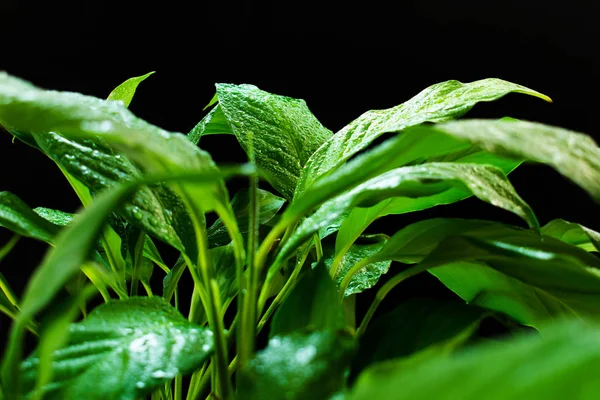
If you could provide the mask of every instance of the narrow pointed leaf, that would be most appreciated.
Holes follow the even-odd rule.
[[[347,252],[349,247],[368,226],[377,219],[389,215],[395,215],[422,210],[440,205],[450,204],[471,197],[473,194],[457,188],[451,188],[436,195],[417,198],[396,197],[387,199],[371,207],[359,207],[352,209],[342,223],[338,223],[339,231],[336,237],[336,254]],[[435,161],[482,164],[495,166],[507,174],[514,170],[522,161],[502,158],[486,152],[471,150],[464,153],[460,152],[439,158]],[[335,225],[328,229],[328,233],[335,229]]]
[[[360,151],[365,149],[374,140],[386,132],[399,132],[409,127],[421,124],[425,122],[440,122],[460,117],[479,102],[496,100],[511,92],[527,94],[549,101],[547,96],[522,86],[498,79],[485,79],[465,84],[457,81],[449,81],[436,84],[424,90],[408,101],[398,106],[389,109],[368,111],[335,134],[312,155],[303,171],[296,190],[296,196],[300,195],[319,178],[339,166]]]
[[[109,95],[107,99],[115,101],[122,101],[127,108],[130,104],[135,94],[137,88],[139,84],[155,72],[150,72],[146,74],[141,76],[131,78],[127,80],[115,88]]]
[[[486,151],[508,157],[531,160],[549,165],[581,187],[596,201],[600,203],[600,149],[592,138],[586,135],[564,129],[537,123],[518,121],[464,120],[444,123],[433,126],[422,126],[413,128],[417,134],[425,134],[429,131],[443,132],[455,138],[465,140],[475,145],[480,146]]]
[[[446,399],[477,400],[481,399],[494,400],[512,399],[516,400],[537,399],[557,400],[575,397],[582,400],[594,400],[600,391],[600,381],[596,380],[594,366],[600,362],[600,330],[596,324],[590,325],[575,321],[568,321],[549,328],[544,335],[525,335],[505,345],[484,345],[447,357],[427,358],[423,360],[416,359],[412,362],[389,362],[372,367],[363,374],[349,396],[349,400],[365,400],[369,399],[389,400],[403,398],[415,400]]]
[[[303,100],[271,94],[251,85],[217,84],[219,104],[239,142],[246,152],[253,151],[258,166],[267,173],[267,179],[288,201],[292,197],[302,170],[309,158],[332,134],[312,114]]]
[[[461,198],[471,193],[482,200],[512,212],[516,214],[526,221],[529,226],[537,228],[537,221],[532,211],[526,203],[519,197],[502,172],[495,167],[470,164],[446,163],[430,163],[417,166],[398,168],[366,182],[347,192],[325,203],[312,215],[302,222],[296,231],[286,243],[279,256],[281,260],[290,255],[294,248],[309,238],[313,234],[333,221],[344,212],[354,207],[369,206],[391,197],[397,197],[418,198],[438,195],[454,187],[460,189],[457,193]],[[460,191],[467,193],[463,195]]]
[[[107,303],[97,308],[82,322],[72,324],[69,330],[69,340],[66,346],[54,352],[53,363],[53,381],[43,388],[47,399],[81,398],[111,400],[132,400],[142,397],[179,374],[185,374],[200,366],[209,356],[212,351],[212,333],[205,328],[190,323],[175,309],[159,297],[146,298],[133,298]],[[35,354],[23,362],[21,369],[25,379],[25,388],[31,387],[39,361]]]

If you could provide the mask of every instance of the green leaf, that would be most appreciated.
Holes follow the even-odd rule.
[[[220,134],[234,134],[224,113],[219,105],[216,105],[188,134],[188,139],[193,143],[197,145],[199,142],[202,136]]]
[[[55,235],[60,229],[60,227],[40,216],[36,213],[19,198],[15,195],[9,192],[0,192],[0,225],[10,230],[23,236],[29,237],[50,243],[52,243]]]
[[[271,94],[251,85],[216,84],[219,104],[240,144],[250,157],[255,157],[257,165],[266,172],[268,182],[288,200],[292,198],[300,175],[309,158],[332,134],[312,114],[303,100]]]
[[[522,86],[498,79],[486,79],[464,84],[454,80],[436,84],[424,90],[405,103],[389,109],[368,111],[335,134],[312,155],[304,168],[295,193],[296,197],[301,194],[319,178],[331,171],[368,146],[378,137],[385,133],[392,132],[399,132],[409,127],[421,124],[425,122],[440,122],[460,117],[472,108],[478,102],[496,100],[511,92],[522,93],[538,97],[547,101],[551,101],[547,96]]]
[[[258,352],[242,371],[237,396],[240,400],[286,399],[289,400],[308,400],[327,399],[343,387],[345,371],[351,357],[353,348],[353,340],[349,336],[337,334],[330,332],[316,332],[309,334],[297,333],[285,336],[276,336],[271,338],[266,348]]]
[[[146,74],[138,77],[134,77],[127,80],[115,88],[108,96],[107,100],[122,101],[126,108],[129,106],[133,98],[137,88],[139,84],[155,72],[150,72]]]
[[[600,202],[600,150],[593,139],[586,135],[564,129],[536,123],[521,121],[464,120],[429,126],[414,127],[415,134],[425,135],[432,130],[445,133],[458,139],[465,140],[475,145],[480,146],[486,151],[508,157],[531,160],[549,165],[587,191],[595,201]]]
[[[428,163],[422,165],[398,168],[376,177],[325,203],[312,215],[304,220],[286,243],[278,258],[285,259],[299,245],[320,229],[325,227],[346,211],[356,207],[370,206],[391,197],[397,197],[418,198],[438,195],[454,187],[458,188],[457,196],[465,197],[472,193],[480,199],[499,207],[515,213],[527,222],[529,226],[537,228],[537,221],[531,209],[517,194],[500,169],[494,167],[471,164],[447,163]]]
[[[551,326],[543,336],[525,335],[503,346],[493,345],[480,346],[448,357],[429,358],[408,363],[390,362],[374,366],[361,375],[349,398],[353,400],[378,399],[382,400],[404,398],[414,400],[447,399],[476,400],[499,400],[512,399],[517,400],[542,399],[555,400],[573,398],[584,400],[596,399],[600,390],[600,381],[596,379],[594,366],[600,362],[600,331],[597,325],[590,325],[575,321]]]
[[[600,266],[600,260],[582,249],[548,236],[541,237],[533,232],[487,221],[443,219],[434,219],[413,224],[394,234],[380,253],[363,262],[372,262],[391,259],[405,263],[420,263],[416,268],[430,271],[434,276],[468,303],[505,313],[521,323],[540,329],[547,320],[566,315],[576,315],[582,318],[596,318],[600,309],[600,275],[597,271]]]
[[[300,331],[334,331],[343,329],[345,325],[344,311],[339,301],[336,288],[324,266],[320,263],[313,269],[307,271],[294,288],[289,296],[277,310],[271,323],[269,337],[283,336]]]
[[[282,198],[277,196],[265,190],[258,189],[257,196],[257,206],[259,210],[257,218],[259,224],[265,224],[273,218],[281,208],[286,201]],[[239,227],[240,233],[247,234],[249,225],[250,205],[249,191],[245,189],[238,192],[231,201],[231,206]],[[223,246],[232,241],[222,220],[218,219],[211,227],[207,229],[207,234],[210,247]]]
[[[542,234],[554,237],[562,241],[582,248],[587,251],[600,251],[600,233],[599,233],[579,224],[574,223],[559,219],[555,219],[543,227],[541,229]]]
[[[159,297],[112,301],[98,307],[84,321],[71,325],[68,345],[54,352],[53,363],[53,381],[44,388],[45,398],[54,399],[76,398],[133,400],[142,397],[179,374],[186,374],[198,367],[207,359],[212,351],[212,332],[189,322],[176,310]],[[40,360],[34,355],[23,362],[21,368],[26,386],[30,388]]]
[[[442,351],[451,351],[463,344],[474,332],[484,318],[490,314],[488,310],[459,302],[431,299],[410,299],[403,302],[392,311],[381,316],[371,324],[360,338],[359,349],[353,361],[352,374],[355,375],[371,364],[396,358],[405,357],[431,346],[444,347]],[[448,342],[450,346],[441,346]]]
[[[336,254],[338,258],[343,256],[349,248],[368,226],[377,219],[389,215],[395,215],[422,210],[440,205],[450,204],[470,197],[474,194],[457,188],[452,188],[432,196],[415,198],[401,197],[393,197],[385,200],[371,207],[359,207],[352,209],[342,223],[336,223],[328,229],[328,234],[338,226],[339,231],[336,237]],[[492,165],[497,167],[507,174],[516,168],[521,162],[517,160],[510,160],[477,150],[473,148],[465,152],[461,152],[437,158],[436,161]]]
[[[37,207],[32,210],[41,217],[52,223],[61,227],[65,226],[72,222],[75,216],[74,214],[67,213],[59,210],[51,209],[43,207]]]
[[[354,274],[344,293],[345,297],[362,292],[374,286],[382,275],[388,272],[392,262],[388,260],[371,263],[365,266]],[[348,271],[360,261],[376,254],[382,249],[387,240],[382,240],[378,242],[364,245],[360,244],[353,245],[344,255],[341,259],[339,267],[339,272],[337,276],[336,283],[338,289]],[[325,261],[329,270],[333,262],[333,257]]]

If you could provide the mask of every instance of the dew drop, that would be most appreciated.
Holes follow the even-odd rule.
[[[139,208],[136,206],[134,207],[133,207],[131,211],[134,218],[139,221],[140,220],[142,219],[143,215]]]

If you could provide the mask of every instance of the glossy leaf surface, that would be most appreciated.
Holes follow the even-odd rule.
[[[527,222],[529,226],[536,227],[537,222],[533,213],[527,204],[519,197],[502,172],[497,168],[472,164],[444,163],[429,163],[421,165],[401,168],[390,171],[364,183],[349,191],[325,203],[312,215],[302,222],[296,231],[284,246],[280,257],[287,257],[291,249],[306,240],[314,233],[327,226],[346,211],[354,207],[370,206],[390,197],[401,197],[416,198],[434,196],[444,192],[453,187],[457,187],[464,192],[473,194],[482,200],[517,214]]]
[[[109,95],[107,99],[117,101],[122,101],[126,108],[129,106],[134,96],[136,91],[139,84],[155,72],[151,72],[144,75],[136,77],[131,78],[127,80],[115,88]]]
[[[378,137],[387,132],[399,132],[411,126],[418,125],[425,122],[440,122],[460,117],[473,107],[478,102],[496,100],[509,93],[513,92],[531,95],[550,101],[548,97],[528,88],[498,79],[486,79],[464,84],[457,81],[449,81],[436,84],[424,90],[408,101],[390,109],[368,111],[335,134],[312,155],[303,171],[295,195],[301,194],[319,178],[331,171],[360,151],[364,149]]]
[[[303,100],[271,94],[251,85],[217,84],[219,106],[223,111],[233,131],[241,145],[247,153],[253,152],[258,166],[267,173],[269,182],[288,200],[292,198],[302,170],[309,158],[332,134],[312,114]]]
[[[54,399],[76,398],[133,400],[147,394],[154,388],[180,374],[189,373],[207,359],[212,351],[212,333],[205,328],[190,323],[177,311],[160,297],[147,298],[135,298],[107,303],[97,308],[83,321],[71,325],[68,345],[54,352],[53,367],[53,381],[43,389],[46,393],[45,398]],[[22,367],[26,388],[33,383],[39,359],[34,355],[23,362]]]
[[[586,135],[572,131],[542,124],[523,121],[462,120],[449,122],[432,126],[422,126],[413,128],[418,134],[425,135],[427,131],[434,130],[445,133],[458,139],[465,140],[484,149],[489,152],[519,159],[524,158],[549,165],[587,191],[594,200],[600,203],[600,149],[592,138]]]

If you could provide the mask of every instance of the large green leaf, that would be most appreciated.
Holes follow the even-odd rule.
[[[212,352],[212,332],[189,322],[175,309],[159,297],[146,298],[131,298],[102,305],[91,312],[84,321],[70,325],[68,345],[53,353],[53,380],[42,389],[47,399],[63,399],[70,398],[134,400],[143,396],[159,385],[181,374],[189,373],[202,364]],[[21,369],[26,390],[31,390],[36,376],[39,359],[35,354],[22,363]]]
[[[18,234],[40,240],[51,244],[55,235],[60,229],[60,227],[35,213],[31,208],[15,195],[9,192],[0,192],[0,225]]]
[[[393,197],[385,200],[371,207],[357,207],[351,210],[346,218],[342,222],[329,227],[328,234],[335,230],[337,224],[339,230],[336,239],[336,254],[338,258],[343,257],[346,252],[363,231],[377,219],[389,215],[401,214],[430,208],[438,205],[449,204],[471,197],[473,194],[457,188],[451,188],[436,195],[416,198],[400,197]],[[496,156],[492,154],[474,149],[469,149],[469,151],[456,153],[430,160],[449,162],[470,163],[492,165],[497,167],[507,174],[516,168],[521,162],[517,160],[511,160]],[[340,261],[336,259],[336,263]]]
[[[258,189],[257,194],[257,202],[258,212],[257,219],[259,224],[265,224],[273,218],[281,208],[286,201],[282,198],[277,196],[265,190]],[[231,206],[239,227],[240,233],[244,234],[248,233],[250,208],[249,190],[241,190],[231,199]],[[223,246],[232,241],[222,220],[219,219],[207,229],[207,234],[210,247]]]
[[[547,96],[522,86],[498,79],[486,79],[464,84],[454,80],[436,84],[424,90],[408,101],[391,109],[368,111],[338,132],[327,141],[312,155],[303,171],[296,190],[295,196],[301,194],[319,178],[336,168],[351,157],[368,146],[378,137],[387,132],[399,132],[407,128],[426,122],[439,122],[460,117],[473,107],[476,103],[484,101],[493,101],[511,92],[522,93],[538,97],[550,101]]]
[[[137,88],[139,84],[155,72],[150,72],[144,75],[130,78],[115,88],[109,95],[107,99],[117,101],[122,101],[127,108],[130,104],[135,94]]]
[[[541,229],[542,234],[554,237],[564,242],[575,245],[584,249],[587,251],[600,251],[600,233],[599,233],[579,224],[574,223],[559,219],[555,219],[544,226]]]
[[[362,262],[367,263],[391,259],[406,263],[421,263],[414,268],[428,270],[450,289],[469,303],[505,313],[521,323],[541,328],[545,321],[564,315],[575,315],[588,318],[596,318],[600,309],[600,259],[580,248],[548,236],[541,237],[533,232],[487,221],[444,219],[435,219],[412,224],[392,236],[380,253]]]
[[[549,165],[587,191],[595,201],[600,202],[600,150],[593,139],[586,135],[564,129],[536,123],[521,121],[464,120],[444,123],[433,126],[420,126],[413,129],[417,135],[426,135],[432,131],[442,132],[458,139],[465,140],[484,149],[489,152],[520,159],[524,158]]]
[[[502,171],[494,167],[471,164],[447,163],[428,163],[422,165],[398,168],[376,177],[325,203],[312,215],[305,219],[286,243],[279,256],[282,259],[290,255],[295,248],[320,229],[325,227],[346,211],[354,207],[369,206],[391,197],[399,197],[416,198],[434,196],[444,192],[454,187],[458,189],[457,196],[466,197],[470,192],[482,200],[512,212],[524,219],[532,227],[537,227],[537,220],[529,207],[517,194],[506,178]],[[422,204],[414,203],[420,207]]]
[[[251,85],[216,84],[219,101],[219,106],[223,111],[233,131],[241,145],[251,158],[254,157],[258,166],[266,172],[268,181],[287,199],[291,199],[302,171],[309,158],[333,133],[322,126],[309,110],[306,104],[303,100],[271,94]]]
[[[287,335],[295,332],[304,330],[311,331],[340,330],[344,328],[344,312],[338,298],[336,288],[323,264],[319,263],[315,268],[307,271],[294,288],[288,297],[275,313],[271,325],[269,333],[270,337]]]
[[[537,399],[558,400],[575,398],[581,400],[597,399],[600,388],[600,382],[597,378],[595,366],[600,362],[600,329],[596,324],[590,325],[572,321],[550,327],[543,336],[527,335],[504,345],[485,345],[447,357],[417,359],[412,362],[390,362],[374,366],[361,375],[357,384],[348,398],[352,400],[388,400],[403,398],[414,400],[446,399],[477,400],[481,399],[494,400],[524,400]]]
[[[445,346],[444,351],[451,350],[463,344],[474,332],[484,318],[490,314],[489,310],[457,302],[432,299],[418,298],[404,301],[392,311],[381,316],[371,324],[360,338],[359,342],[358,351],[353,361],[352,374],[355,375],[371,364],[396,358],[405,357],[431,346],[451,342],[451,346]]]
[[[345,371],[352,355],[353,345],[353,340],[348,336],[331,332],[315,332],[310,334],[302,333],[296,333],[284,336],[276,336],[271,338],[266,348],[258,352],[242,371],[241,378],[238,389],[237,398],[243,400],[283,399],[290,400],[327,400],[332,395],[343,387]]]

